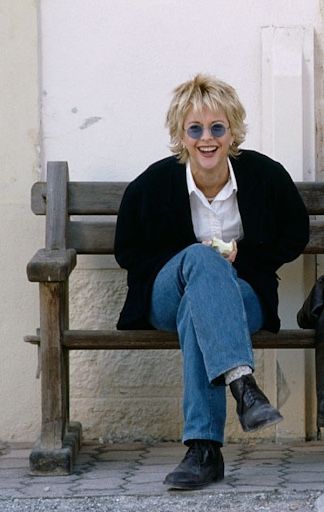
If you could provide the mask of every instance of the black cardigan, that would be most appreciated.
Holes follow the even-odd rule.
[[[121,203],[117,224],[115,242],[115,254],[117,262],[128,271],[128,294],[117,325],[117,329],[145,329],[152,328],[147,320],[153,281],[159,271],[170,258],[189,245],[197,242],[193,229],[186,178],[186,166],[179,163],[175,157],[168,157],[152,165],[128,185]],[[237,198],[244,231],[244,238],[238,242],[238,252],[234,264],[239,276],[249,282],[259,296],[265,311],[265,329],[275,332],[279,330],[280,324],[277,311],[278,307],[278,278],[275,272],[282,264],[294,260],[303,250],[309,239],[309,219],[301,198],[290,176],[280,164],[262,154],[248,150],[242,150],[240,156],[231,160],[238,187]]]

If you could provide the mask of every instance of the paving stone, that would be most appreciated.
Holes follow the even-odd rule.
[[[243,468],[247,469],[250,468],[254,468],[255,471],[262,471],[267,468],[272,468],[272,467],[276,468],[283,465],[285,460],[285,459],[281,460],[277,458],[275,459],[266,459],[268,460],[260,459],[247,459],[243,458],[239,461],[237,461],[235,465],[239,468]]]
[[[272,451],[274,452],[268,451],[260,451],[262,450],[258,451],[246,452],[243,456],[245,459],[250,460],[255,460],[260,459],[265,460],[278,459],[282,459],[283,455],[284,457],[286,456],[285,452],[279,451]]]
[[[253,473],[248,475],[243,472],[240,474],[234,474],[232,475],[236,482],[236,486],[247,485],[253,485],[278,486],[283,481],[282,477],[278,473],[274,474],[268,474],[266,475]]]
[[[134,475],[128,478],[130,484],[131,483],[144,483],[142,484],[147,483],[147,484],[151,483],[160,482],[160,483],[164,480],[165,474],[166,473],[157,472],[153,471],[155,472],[150,471],[152,472],[138,472]]]
[[[235,490],[238,495],[241,493],[247,493],[251,494],[262,493],[273,493],[273,492],[277,493],[281,487],[278,483],[278,485],[273,485],[269,484],[269,485],[262,484],[260,485],[254,484],[248,485],[250,484],[243,484],[235,488]]]
[[[149,456],[142,459],[141,459],[140,463],[143,465],[168,465],[170,464],[177,465],[180,461],[182,457],[181,455],[179,456],[175,456],[173,455],[168,457],[156,456],[152,455],[154,456]]]
[[[17,480],[28,476],[29,474],[27,469],[22,467],[23,468],[0,468],[0,481],[10,479]]]
[[[30,456],[31,450],[29,449],[14,449],[10,448],[8,452],[3,454],[0,453],[1,460],[6,459],[14,458],[17,459],[21,458],[25,459],[29,459],[29,454]]]
[[[80,480],[80,476],[73,474],[69,475],[55,476],[33,476],[29,475],[19,481],[25,485],[42,485],[46,486],[50,485],[59,484],[72,485],[76,481]]]
[[[5,468],[24,468],[29,469],[29,464],[26,460],[26,458],[22,458],[12,457],[10,458],[0,457],[0,469]]]
[[[39,499],[43,501],[59,499],[87,499],[91,496],[104,499],[110,497],[107,503],[115,497],[129,496],[130,500],[137,495],[143,498],[174,496],[176,500],[170,510],[179,510],[174,508],[184,496],[192,496],[193,503],[199,503],[198,496],[211,496],[216,504],[222,495],[228,496],[224,503],[236,503],[236,498],[243,495],[253,497],[259,495],[271,494],[273,500],[276,495],[283,490],[291,496],[295,491],[308,496],[310,492],[319,493],[324,490],[324,444],[295,443],[279,445],[267,444],[238,444],[225,446],[222,451],[225,459],[225,480],[214,483],[199,491],[184,493],[169,490],[162,484],[166,474],[174,469],[186,452],[186,447],[179,443],[163,443],[156,445],[146,445],[135,443],[123,445],[91,443],[83,445],[72,475],[62,476],[33,476],[29,474],[29,448],[7,446],[6,453],[0,451],[0,512],[3,508],[1,499]],[[298,507],[302,501],[291,501],[291,507]],[[299,510],[296,508],[283,508],[282,502],[278,512],[285,510]],[[264,509],[252,507],[248,510],[268,510],[265,505]],[[191,510],[184,504],[182,510]],[[238,505],[231,510],[239,511]],[[301,512],[309,509],[300,508]]]
[[[289,489],[289,491],[324,491],[324,487],[322,482],[318,482],[296,483],[294,482],[286,485],[286,489]],[[284,486],[281,487],[284,488]],[[319,511],[322,512],[324,511]]]
[[[164,486],[162,482],[153,482],[148,485],[147,483],[134,483],[130,482],[125,488],[125,494],[132,494],[139,495],[137,494],[153,495],[157,495],[163,494],[167,492],[167,490],[166,486]]]
[[[304,472],[292,473],[288,472],[290,473],[285,474],[285,480],[288,482],[297,483],[316,482],[320,482],[324,483],[324,472]]]
[[[286,464],[283,463],[284,468],[288,471],[291,472],[304,472],[313,471],[324,472],[324,462],[304,463],[295,463],[290,461]]]
[[[107,470],[95,469],[82,476],[82,479],[78,479],[79,482],[87,482],[91,480],[94,480],[99,478],[110,479],[115,477],[119,479],[123,479],[127,477],[130,471],[126,470]]]
[[[44,497],[42,498],[51,497],[63,497],[74,496],[71,490],[71,486],[67,484],[54,484],[48,483],[47,485],[41,484],[36,484],[24,486],[21,491],[25,497]]]
[[[103,471],[108,470],[126,470],[134,467],[135,463],[134,461],[129,461],[126,460],[122,461],[96,461],[95,463],[88,466],[82,466],[76,465],[74,468],[74,474],[87,474],[93,469],[97,468],[103,470]]]
[[[173,470],[175,466],[175,465],[171,463],[169,464],[167,463],[162,465],[152,464],[147,464],[143,465],[141,464],[137,465],[135,469],[134,468],[135,473],[139,472],[144,474],[146,473],[155,472],[163,475]]]
[[[99,497],[107,498],[113,496],[120,496],[126,494],[123,488],[117,486],[116,488],[112,488],[92,490],[82,488],[77,490],[73,492],[73,498],[79,499],[84,497],[90,499],[92,497],[101,498]],[[73,512],[79,512],[78,509],[73,509]],[[114,510],[109,508],[109,512],[115,512]],[[95,511],[102,509],[95,508]],[[117,508],[116,512],[119,511]],[[107,501],[104,502],[107,503]],[[72,512],[72,508],[71,511]]]
[[[98,449],[103,452],[107,451],[111,452],[112,451],[136,451],[136,452],[149,450],[148,449],[153,446],[143,443],[139,442],[135,442],[133,443],[129,442],[127,443],[117,443],[97,444]],[[166,446],[168,446],[168,443],[165,443]],[[164,447],[164,442],[163,445]],[[161,445],[156,445],[159,446]]]
[[[260,451],[265,452],[270,451],[270,452],[274,451],[278,451],[282,452],[290,449],[291,446],[295,447],[296,443],[289,444],[285,443],[275,442],[271,443],[263,442],[251,442],[249,443],[243,443],[240,445],[242,450],[246,450],[250,452],[255,451]],[[304,442],[303,444],[300,446],[304,446]]]
[[[1,489],[0,492],[0,499],[2,500],[4,498],[8,498],[12,499],[25,497],[21,489],[20,488],[12,487],[14,488],[8,487],[7,488]],[[0,502],[0,510],[2,510],[1,505],[1,501]]]
[[[126,451],[112,451],[101,453],[98,455],[97,460],[100,461],[132,461],[136,460],[144,454],[145,452],[132,451],[128,451],[124,450]]]
[[[96,491],[97,490],[102,490],[112,488],[116,488],[126,483],[123,477],[111,476],[108,478],[102,477],[94,479],[89,479],[84,481],[80,481],[77,486],[75,486],[74,490],[84,489]]]
[[[324,454],[320,454],[314,453],[313,454],[305,453],[302,454],[300,453],[296,454],[293,454],[288,460],[296,464],[307,464],[318,463],[322,463],[324,468]]]

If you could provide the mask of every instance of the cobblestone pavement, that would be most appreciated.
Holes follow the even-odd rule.
[[[304,512],[313,511],[324,512],[324,442],[282,444],[230,444],[223,448],[226,472],[224,481],[213,484],[199,491],[169,491],[162,483],[165,475],[175,467],[185,453],[185,447],[176,443],[162,443],[157,445],[129,444],[105,444],[84,443],[77,460],[74,473],[68,476],[34,476],[29,473],[28,460],[31,446],[0,444],[0,512],[13,511],[40,512],[44,510],[70,511],[143,511],[215,511],[299,511]]]

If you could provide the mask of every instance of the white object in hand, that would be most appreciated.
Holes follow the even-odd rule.
[[[223,255],[229,255],[235,248],[235,243],[233,239],[229,242],[225,242],[222,240],[215,237],[213,237],[211,243],[211,247],[216,249]]]

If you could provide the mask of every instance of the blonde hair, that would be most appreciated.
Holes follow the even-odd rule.
[[[183,146],[182,140],[184,133],[184,121],[190,110],[201,112],[205,106],[212,111],[216,112],[222,110],[225,114],[229,122],[231,133],[234,139],[233,143],[230,147],[229,152],[230,156],[236,157],[240,154],[239,145],[245,140],[246,130],[246,126],[244,122],[246,115],[245,110],[239,99],[237,94],[234,88],[226,83],[216,79],[208,75],[198,74],[193,79],[181,84],[174,90],[174,94],[166,117],[166,126],[168,127],[170,135],[170,150],[177,155],[181,163],[185,163],[188,159],[188,150]]]

